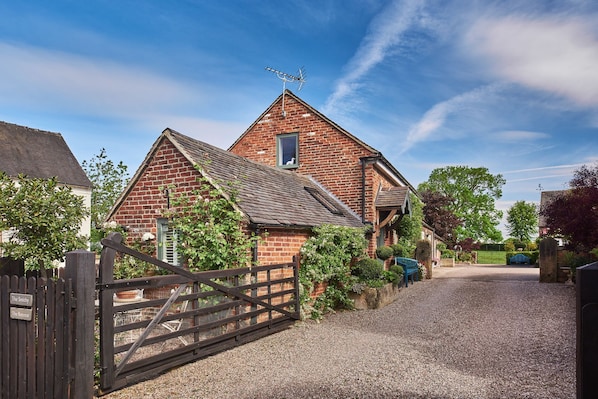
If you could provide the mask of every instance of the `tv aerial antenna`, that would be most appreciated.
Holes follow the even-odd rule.
[[[282,114],[283,118],[286,117],[286,112],[284,108],[285,103],[285,99],[286,83],[289,82],[298,82],[298,91],[300,91],[304,83],[306,82],[304,72],[304,67],[299,68],[297,75],[292,75],[275,69],[270,67],[265,67],[266,70],[275,73],[279,79],[283,81],[282,100]]]

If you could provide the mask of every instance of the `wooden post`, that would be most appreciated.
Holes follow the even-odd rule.
[[[550,283],[557,282],[557,273],[558,269],[557,262],[557,253],[558,243],[554,238],[549,237],[542,240],[539,245],[540,253],[539,266],[540,264],[540,282]]]
[[[74,377],[71,393],[71,398],[92,398],[94,386],[93,370],[94,366],[94,327],[95,313],[94,309],[95,289],[95,253],[83,250],[79,250],[66,253],[65,277],[72,279],[74,294],[76,299],[75,326],[75,338],[73,346],[73,357]]]

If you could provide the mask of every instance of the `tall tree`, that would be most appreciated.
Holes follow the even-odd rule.
[[[55,178],[49,179],[41,179],[31,178],[21,175],[15,181],[4,173],[0,171],[0,227],[0,231],[8,231],[9,240],[0,243],[5,255],[17,260],[24,260],[26,268],[30,270],[40,270],[42,276],[47,277],[46,270],[53,267],[53,262],[64,260],[66,252],[86,247],[86,238],[79,235],[82,220],[87,216],[88,212],[81,197],[73,193],[69,187],[60,186]]]
[[[121,161],[117,164],[109,159],[103,147],[98,154],[88,161],[82,161],[82,167],[93,185],[91,201],[91,236],[90,240],[93,248],[99,244],[97,244],[103,237],[100,229],[108,213],[126,186],[129,179],[127,166]]]
[[[502,241],[502,234],[497,228],[503,213],[495,208],[495,200],[502,196],[502,186],[507,182],[500,174],[492,175],[486,167],[449,166],[447,167],[434,169],[427,181],[420,184],[417,190],[422,191],[427,190],[437,192],[445,196],[453,198],[453,202],[448,209],[462,221],[464,225],[457,228],[457,241],[467,238],[471,238],[477,241]]]
[[[518,201],[508,210],[507,219],[507,228],[511,236],[525,242],[529,242],[532,236],[537,230],[538,223],[537,208],[534,203],[528,203],[524,201]]]
[[[568,239],[571,243],[579,249],[585,251],[598,247],[598,212],[598,163],[591,167],[584,165],[575,171],[573,179],[569,183],[571,188],[542,207],[540,214],[545,217],[546,224],[552,235],[561,235]]]
[[[441,237],[444,242],[451,248],[456,244],[456,231],[458,227],[462,226],[463,222],[450,210],[454,201],[452,197],[444,195],[438,192],[430,191],[420,191],[420,195],[425,205],[423,206],[424,221],[435,230],[436,234]]]

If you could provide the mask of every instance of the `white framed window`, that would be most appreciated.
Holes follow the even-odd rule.
[[[279,167],[286,168],[297,168],[299,165],[298,137],[298,133],[290,133],[286,134],[282,134],[277,136],[277,156],[278,160],[277,163]]]
[[[168,219],[162,218],[157,220],[157,231],[158,235],[157,239],[158,245],[158,258],[162,261],[174,265],[181,266],[182,260],[177,248],[177,232],[169,226]]]

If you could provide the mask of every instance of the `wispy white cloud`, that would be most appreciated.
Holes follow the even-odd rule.
[[[550,135],[545,133],[539,132],[526,131],[518,130],[513,130],[511,131],[505,131],[497,133],[494,137],[496,140],[506,142],[514,142],[533,141],[543,139],[549,139]]]
[[[368,28],[368,32],[361,42],[356,52],[344,68],[346,72],[336,83],[334,91],[327,99],[322,109],[325,114],[333,114],[339,108],[346,107],[345,101],[353,95],[362,85],[361,79],[366,75],[377,65],[382,62],[393,49],[400,43],[402,34],[415,24],[419,17],[419,11],[424,7],[424,1],[412,0],[402,1],[394,0],[373,19]]]
[[[527,18],[520,16],[481,19],[476,22],[466,36],[466,42],[473,55],[485,59],[493,73],[503,79],[534,89],[546,91],[566,98],[578,106],[589,108],[598,108],[598,75],[595,70],[598,63],[598,36],[596,28],[596,15],[567,17],[554,16]]]
[[[423,115],[420,121],[410,128],[406,140],[402,143],[401,152],[403,153],[407,151],[419,142],[427,140],[444,125],[449,115],[456,113],[466,108],[476,106],[493,96],[502,89],[503,85],[498,83],[477,88],[473,90],[459,95],[435,105]]]
[[[0,42],[0,58],[11,62],[0,62],[0,94],[1,102],[58,111],[63,110],[71,114],[75,112],[97,116],[127,118],[135,118],[155,112],[175,109],[191,102],[199,102],[202,96],[197,88],[191,87],[187,84],[152,73],[139,67],[125,66],[105,60],[85,58],[71,54],[21,45],[17,46]]]
[[[541,167],[514,170],[499,172],[502,174],[513,174],[520,173],[535,172],[548,170],[561,169],[565,169],[570,170],[581,167],[584,164],[580,163],[576,163],[578,164],[573,164],[557,165]]]

